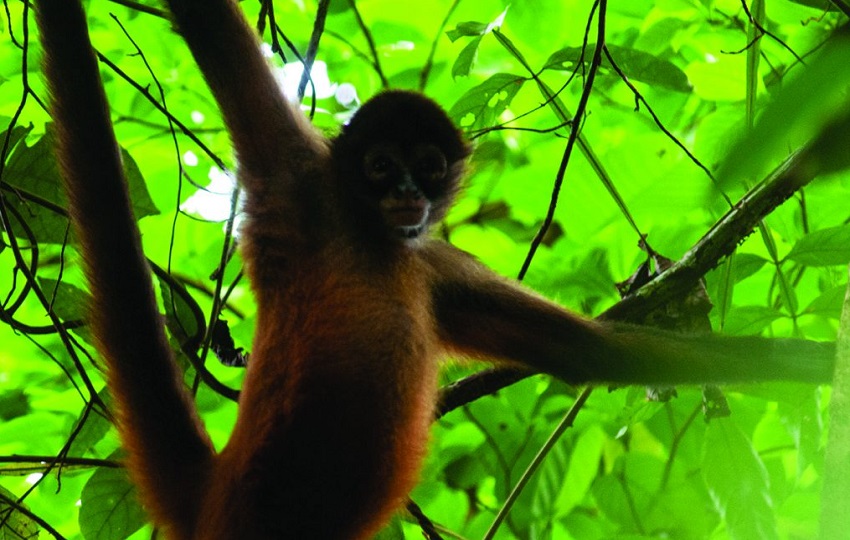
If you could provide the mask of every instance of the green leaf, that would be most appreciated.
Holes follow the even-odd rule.
[[[39,283],[44,292],[52,299],[52,307],[56,314],[64,321],[79,320],[87,318],[87,310],[90,305],[92,300],[90,295],[82,289],[72,284],[62,281],[58,281],[48,278],[39,278]]]
[[[68,227],[67,219],[62,213],[67,206],[66,199],[61,183],[61,178],[53,151],[53,139],[49,134],[39,138],[33,146],[28,146],[25,141],[17,146],[8,161],[3,179],[20,193],[22,197],[7,197],[7,203],[15,210],[18,215],[23,216],[34,237],[40,242],[61,243],[65,241]],[[16,219],[13,223],[13,229],[17,238],[28,238],[25,229]]]
[[[618,525],[625,530],[629,530],[635,527],[634,518],[634,513],[631,511],[629,498],[623,487],[623,483],[611,473],[596,480],[593,486],[592,492],[599,508],[605,517]]]
[[[52,135],[49,131],[31,146],[27,145],[25,141],[17,146],[8,161],[4,176],[4,180],[21,194],[21,197],[7,197],[7,202],[26,220],[26,224],[39,242],[60,244],[66,240],[67,218],[63,215],[67,206],[67,199],[65,195],[58,165],[54,156],[54,144]],[[122,149],[122,158],[129,187],[133,211],[136,219],[159,213],[148,193],[144,180],[137,165],[128,152]],[[13,227],[17,237],[27,238],[24,228],[15,221]]]
[[[16,495],[0,485],[0,517],[0,540],[36,540],[39,536],[39,527],[35,521],[23,513],[4,503],[3,500],[6,499],[15,501],[19,498]]]
[[[560,492],[556,500],[555,507],[558,516],[562,517],[568,515],[585,497],[589,491],[597,475],[600,461],[607,436],[598,425],[592,426],[580,436],[573,447],[566,476],[561,486]]]
[[[846,90],[850,83],[850,38],[835,37],[797,78],[785,84],[773,101],[764,111],[754,129],[729,152],[716,176],[723,187],[758,179],[794,151],[810,145],[813,149],[811,174],[834,170],[848,165],[847,129],[850,124],[850,97]]]
[[[466,76],[468,75],[475,60],[482,38],[481,35],[472,39],[464,48],[458,56],[452,67],[452,77]]]
[[[832,318],[838,320],[840,315],[844,300],[846,289],[845,285],[838,285],[825,290],[822,294],[814,299],[805,309],[804,313],[819,315]]]
[[[101,467],[89,479],[82,491],[79,518],[80,531],[87,540],[116,540],[125,538],[141,528],[148,520],[137,499],[136,489],[130,481],[125,469]],[[119,457],[113,454],[112,458]]]
[[[104,438],[113,425],[102,415],[90,412],[85,418],[85,422],[77,434],[68,450],[68,455],[75,456],[84,456],[98,443]],[[102,400],[108,402],[112,402],[108,392],[105,389],[98,393]],[[84,415],[81,413],[76,422],[83,421]]]
[[[14,151],[18,143],[26,138],[33,130],[33,126],[31,125],[25,127],[17,125],[12,129],[11,134],[4,134],[4,137],[8,136],[8,150],[10,154]],[[0,117],[3,121],[3,124],[6,125],[9,119],[5,117]]]
[[[734,282],[737,283],[754,274],[762,268],[768,261],[763,257],[754,254],[746,253],[736,253],[733,260],[733,266],[732,270],[733,274]]]
[[[88,317],[88,309],[92,302],[91,295],[86,291],[72,284],[62,281],[57,281],[53,279],[39,277],[38,282],[43,291],[51,301],[52,308],[61,320],[66,322],[75,321],[86,321]],[[95,342],[89,325],[74,328],[74,332],[91,345]]]
[[[480,482],[489,472],[486,464],[481,461],[480,457],[474,454],[470,454],[461,457],[450,462],[443,467],[443,474],[445,478],[446,485],[453,489],[465,491],[476,488]]]
[[[608,50],[619,68],[630,79],[680,92],[690,92],[692,88],[685,73],[673,63],[659,58],[649,53],[631,48],[612,45],[607,45]],[[588,44],[582,57],[582,47],[569,47],[561,49],[552,54],[544,65],[544,69],[563,71],[572,71],[579,62],[583,62],[589,68],[595,44]],[[603,54],[602,68],[613,69],[607,58]]]
[[[452,42],[462,37],[466,36],[470,37],[477,36],[482,36],[489,33],[495,29],[499,28],[503,24],[508,8],[505,8],[494,20],[489,23],[485,23],[474,21],[469,21],[458,23],[455,29],[445,32]]]
[[[758,335],[768,326],[773,322],[783,317],[782,313],[771,307],[753,305],[751,306],[738,306],[731,309],[728,314],[723,328],[725,333],[736,335]]]
[[[799,239],[788,254],[787,259],[804,265],[816,267],[838,265],[846,265],[850,260],[850,224],[836,227],[818,230],[808,234]]]
[[[172,284],[158,275],[158,280],[166,315],[166,324],[169,331],[179,343],[181,348],[188,347],[192,350],[197,348],[206,331],[206,326],[202,310],[185,288],[176,293],[172,288]],[[182,285],[173,282],[176,288]]]
[[[446,34],[452,42],[453,42],[462,37],[466,36],[470,37],[474,36],[479,37],[485,34],[488,30],[489,24],[487,23],[472,21],[465,21],[457,24],[455,28],[446,32]]]
[[[348,0],[329,0],[328,13],[333,14],[337,14],[344,13],[352,9],[352,3]]]
[[[19,417],[24,416],[32,410],[30,406],[30,398],[23,389],[13,388],[4,391],[0,391],[0,421],[4,421]]]
[[[499,73],[492,76],[486,81],[466,92],[455,104],[449,112],[450,117],[459,125],[465,129],[479,129],[491,126],[496,122],[498,117],[509,105],[524,83],[526,79],[516,75],[504,73]]]
[[[727,531],[731,540],[778,539],[766,471],[762,462],[752,447],[751,443],[729,418],[713,420],[708,426],[703,446],[703,466],[702,473],[716,507],[726,521]]]

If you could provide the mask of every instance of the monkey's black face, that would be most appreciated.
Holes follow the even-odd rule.
[[[337,177],[351,198],[353,210],[374,225],[384,227],[389,236],[398,239],[413,239],[425,233],[429,226],[443,218],[455,195],[470,149],[443,109],[432,101],[418,93],[396,90],[379,93],[361,107],[333,142],[332,151]]]
[[[442,216],[435,216],[434,211],[446,196],[451,183],[449,165],[443,152],[434,144],[418,144],[410,148],[405,148],[397,144],[387,143],[380,143],[374,145],[366,151],[363,160],[363,172],[371,193],[376,197],[379,209],[386,225],[401,238],[410,239],[420,236],[433,221]]]

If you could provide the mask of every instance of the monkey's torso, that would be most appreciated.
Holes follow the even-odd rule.
[[[429,302],[420,297],[428,289],[422,262],[414,248],[399,246],[390,259],[330,243],[321,249],[288,257],[287,266],[273,285],[266,275],[259,293],[257,329],[240,401],[239,415],[231,439],[219,457],[211,484],[218,487],[207,496],[209,509],[238,506],[239,531],[225,531],[209,513],[202,511],[197,538],[295,538],[350,539],[356,531],[366,538],[385,522],[416,482],[418,468],[424,454],[435,401],[437,364]],[[249,270],[270,262],[257,258],[249,262]],[[370,280],[362,279],[364,272],[371,272]],[[269,525],[269,516],[279,516]]]

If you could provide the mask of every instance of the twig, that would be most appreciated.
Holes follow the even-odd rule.
[[[602,53],[605,42],[605,26],[607,1],[596,1],[591,11],[591,18],[594,10],[598,7],[597,41],[584,86],[571,126],[570,133],[555,180],[548,210],[543,223],[535,236],[517,278],[521,281],[527,272],[534,256],[550,227],[553,221],[561,188],[569,161],[583,122],[582,122],[596,76],[602,61]]]

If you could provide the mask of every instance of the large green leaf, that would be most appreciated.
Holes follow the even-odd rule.
[[[714,419],[709,425],[703,447],[703,477],[719,512],[726,519],[727,533],[732,540],[747,540],[758,539],[765,540],[778,539],[774,514],[774,510],[764,465],[754,450],[749,440],[731,419]]]
[[[26,140],[17,146],[8,161],[4,174],[4,181],[14,188],[18,196],[5,195],[7,201],[23,218],[38,242],[59,243],[66,241],[67,221],[63,214],[67,205],[67,201],[62,184],[61,175],[53,151],[54,144],[52,135],[48,132],[31,146],[26,145]],[[137,219],[159,213],[148,192],[138,166],[127,151],[122,149],[122,157],[129,188],[133,211]],[[26,238],[24,230],[19,224],[15,229],[16,236]]]
[[[136,489],[130,481],[125,469],[101,467],[92,475],[82,492],[79,519],[80,531],[87,540],[122,540],[143,526],[147,520],[146,516],[137,499]],[[116,459],[120,456],[111,456]]]
[[[526,78],[506,73],[499,73],[492,76],[486,81],[466,92],[449,111],[450,117],[463,128],[470,130],[492,126],[509,105],[521,88]]]
[[[691,92],[691,86],[685,73],[673,63],[646,52],[631,48],[613,45],[606,46],[616,64],[628,78],[634,80],[680,92]],[[544,69],[571,71],[576,69],[577,64],[582,63],[589,67],[595,44],[588,44],[586,48],[576,47],[567,47],[552,53],[545,64]],[[610,70],[614,70],[607,57],[603,56],[602,67]]]
[[[845,265],[850,263],[850,224],[814,231],[800,238],[787,255],[787,259],[809,266]]]

